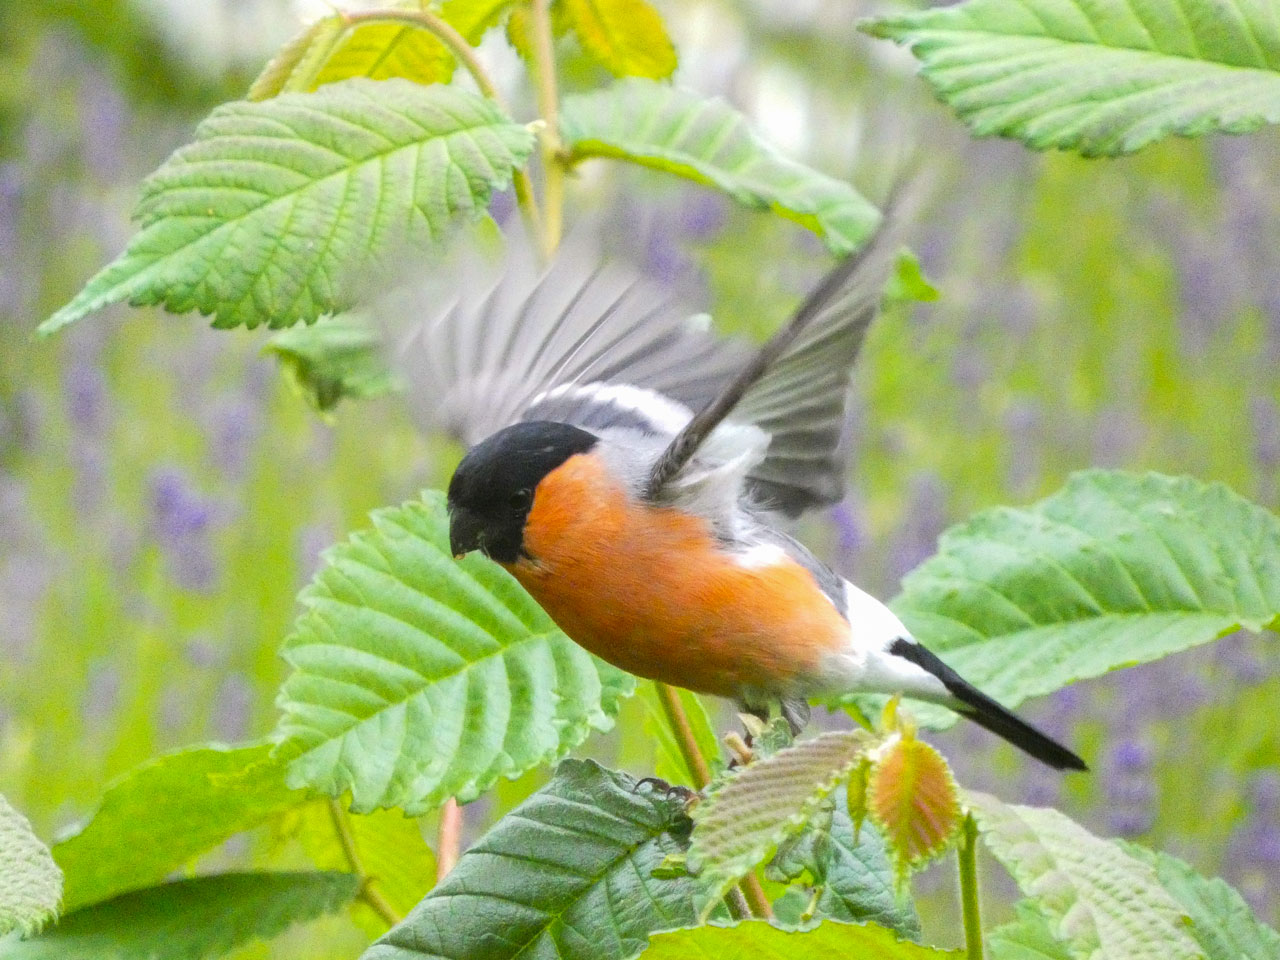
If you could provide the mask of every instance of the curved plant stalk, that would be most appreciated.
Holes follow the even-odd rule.
[[[332,824],[350,869],[359,879],[360,886],[357,897],[373,910],[390,928],[400,923],[403,918],[392,906],[377,888],[375,879],[366,873],[359,855],[350,823],[349,814],[338,798],[329,798],[328,807]]]
[[[545,215],[542,234],[544,255],[549,258],[559,245],[562,232],[564,189],[564,169],[559,131],[559,106],[551,21],[548,0],[533,0],[531,8],[532,55],[531,60],[536,84],[539,112],[544,123],[539,135],[542,147],[544,186],[543,198]]]

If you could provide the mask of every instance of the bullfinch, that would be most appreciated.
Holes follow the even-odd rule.
[[[415,327],[401,350],[401,368],[428,423],[449,430],[469,447],[451,479],[447,494],[451,548],[457,556],[477,549],[509,571],[574,642],[632,674],[736,701],[756,713],[777,702],[794,722],[807,715],[807,701],[864,692],[901,695],[946,705],[1056,769],[1087,769],[1080,758],[982,693],[919,642],[888,607],[823,564],[787,531],[792,519],[842,498],[846,465],[841,442],[852,368],[901,244],[884,225],[860,251],[840,261],[769,341],[753,350],[714,334],[668,290],[623,263],[603,261],[590,235],[570,240],[547,268],[539,266],[532,244],[513,238],[500,265],[464,256],[430,295],[414,300]]]

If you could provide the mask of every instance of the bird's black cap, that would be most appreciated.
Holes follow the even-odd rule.
[[[473,447],[461,461],[451,480],[448,491],[451,549],[456,556],[477,549],[498,562],[516,562],[522,552],[524,526],[538,485],[545,476],[576,454],[589,452],[599,440],[595,435],[570,424],[552,421],[527,421],[504,428]]]

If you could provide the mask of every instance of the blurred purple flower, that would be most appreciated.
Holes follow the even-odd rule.
[[[91,667],[81,707],[81,712],[84,719],[91,727],[100,725],[110,719],[115,713],[119,703],[122,681],[118,670],[114,665],[107,663],[99,663]]]
[[[1009,441],[1009,465],[1007,481],[1012,493],[1019,498],[1028,496],[1035,488],[1041,473],[1041,444],[1043,437],[1043,415],[1038,405],[1025,399],[1014,400],[1005,413],[1004,422]]]
[[[848,567],[857,553],[866,542],[866,535],[857,512],[847,497],[830,509],[829,516],[836,533],[835,551],[837,563],[844,568]]]
[[[298,568],[303,582],[309,581],[320,568],[322,552],[335,543],[336,535],[332,527],[326,524],[310,524],[302,528],[298,536]]]
[[[1249,404],[1250,417],[1255,437],[1255,456],[1260,466],[1268,470],[1273,470],[1280,465],[1280,406],[1275,397],[1259,394],[1252,397]]]
[[[218,571],[210,539],[211,528],[218,516],[217,504],[200,496],[192,487],[185,473],[176,468],[166,467],[154,471],[151,480],[151,499],[153,530],[168,559],[170,574],[176,583],[189,589],[210,593],[216,585]]]
[[[1125,739],[1116,743],[1111,747],[1109,755],[1109,764],[1115,772],[1124,774],[1145,773],[1150,770],[1152,759],[1151,750],[1149,746],[1144,743],[1130,739]]]
[[[1094,438],[1093,460],[1095,465],[1103,467],[1119,467],[1131,462],[1144,436],[1143,425],[1136,419],[1131,410],[1123,407],[1114,406],[1101,410],[1097,417]]]
[[[215,510],[212,503],[203,499],[193,490],[185,473],[177,468],[167,467],[156,470],[151,479],[151,501],[156,530],[162,540],[176,542],[206,530],[215,519]]]
[[[680,209],[679,218],[680,226],[689,238],[697,240],[706,240],[722,229],[727,219],[726,200],[719,194],[709,190],[690,191]]]
[[[79,112],[83,149],[87,168],[92,171],[103,181],[114,182],[123,176],[126,138],[130,131],[130,114],[128,103],[108,77],[90,67],[79,86]]]
[[[214,736],[224,741],[236,741],[244,738],[248,735],[253,704],[253,685],[242,673],[232,672],[227,675],[219,686],[216,693],[212,719]]]
[[[208,427],[210,434],[210,450],[213,461],[228,478],[235,479],[243,478],[257,441],[262,431],[261,417],[258,405],[241,396],[227,396],[212,404],[211,423]]]
[[[73,428],[81,432],[96,433],[102,429],[104,401],[107,390],[105,379],[97,366],[82,360],[75,360],[66,367],[63,377],[67,414]]]
[[[933,471],[921,471],[912,475],[907,482],[907,505],[902,525],[894,536],[890,551],[890,571],[895,580],[899,580],[935,552],[938,538],[946,524],[945,506],[946,492],[941,478]]]

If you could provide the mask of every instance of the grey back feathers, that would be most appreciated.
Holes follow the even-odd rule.
[[[503,427],[524,420],[555,420],[601,434],[623,431],[656,439],[649,477],[637,492],[689,502],[707,472],[735,474],[755,506],[793,515],[842,497],[844,466],[840,452],[851,368],[877,306],[896,248],[883,228],[861,253],[841,261],[777,336],[759,350],[711,334],[685,303],[623,263],[601,263],[600,245],[590,229],[571,236],[548,269],[538,267],[534,245],[516,231],[501,258],[486,256],[470,244],[430,280],[401,289],[378,308],[384,316],[415,317],[415,326],[402,344],[397,361],[419,418],[472,446]],[[731,449],[739,439],[748,447],[739,458]],[[707,445],[718,426],[720,441]]]

